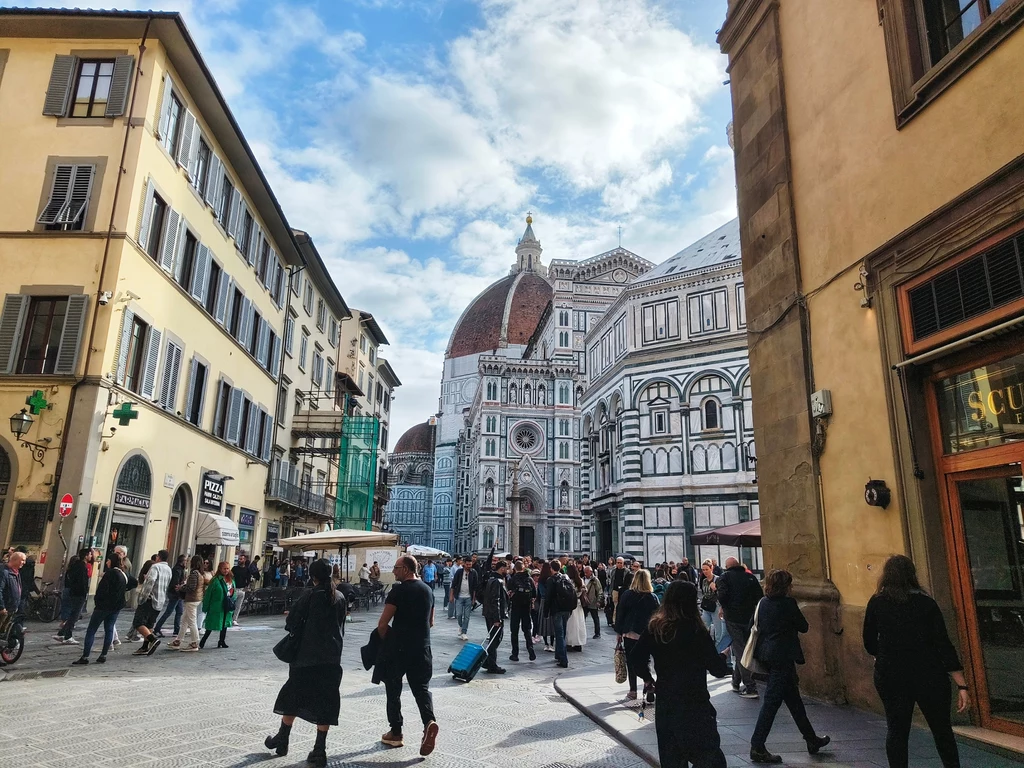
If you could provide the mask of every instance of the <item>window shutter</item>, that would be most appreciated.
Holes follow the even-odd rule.
[[[37,221],[39,224],[50,225],[57,223],[62,212],[66,206],[70,189],[75,173],[76,165],[62,165],[55,166],[51,187],[51,193],[48,201]]]
[[[116,370],[115,379],[117,384],[123,384],[125,379],[131,332],[135,316],[134,312],[126,307],[123,312],[120,338],[117,349],[116,360]]]
[[[231,189],[231,200],[229,201],[227,229],[227,234],[232,237],[235,237],[240,215],[239,207],[241,203],[239,190],[236,188]]]
[[[134,66],[134,57],[130,55],[116,56],[113,72],[105,113],[106,117],[117,117],[123,115],[126,108],[128,95],[130,90],[131,78]]]
[[[215,154],[211,152],[207,177],[206,188],[204,192],[204,200],[215,212],[219,210],[220,201],[223,188],[222,169],[221,159]]]
[[[248,245],[247,260],[250,265],[255,265],[257,262],[263,236],[260,226],[254,221],[252,226],[252,230]],[[256,279],[260,279],[258,275]]]
[[[177,392],[180,376],[180,372],[183,350],[177,344],[169,341],[166,346],[160,396],[159,400],[160,404],[165,410],[174,411],[177,400]]]
[[[268,368],[276,380],[279,376],[280,356],[280,349],[281,339],[275,334],[271,337],[270,350],[270,356]]]
[[[269,370],[268,360],[269,348],[269,341],[270,327],[268,322],[261,320],[257,345],[257,358],[263,367]]]
[[[218,294],[215,309],[215,318],[217,322],[223,326],[226,324],[228,297],[232,288],[233,280],[223,271],[218,289]]]
[[[140,393],[142,397],[152,400],[155,394],[158,364],[160,355],[160,345],[162,334],[159,330],[150,327],[147,336],[147,349]]]
[[[5,296],[2,313],[0,317],[0,373],[10,374],[14,372],[26,317],[30,302],[30,297],[26,295],[10,294]]]
[[[255,455],[257,454],[259,439],[259,421],[260,413],[256,406],[250,400],[250,406],[248,414],[248,419],[245,450],[249,453]]]
[[[144,251],[147,247],[148,239],[152,216],[155,190],[152,179],[148,179],[144,195],[143,203],[140,208],[140,216],[138,228],[138,244]]]
[[[88,205],[95,170],[95,166],[89,165],[76,165],[72,182],[70,186],[67,206],[57,219],[59,223],[73,224],[83,217]]]
[[[69,295],[68,303],[56,361],[54,370],[55,374],[73,375],[76,370],[80,345],[86,319],[88,307],[88,295]]]
[[[207,278],[210,270],[211,256],[210,250],[206,245],[198,244],[195,261],[194,276],[191,291],[191,296],[201,303],[205,303],[207,288]]]
[[[193,406],[195,390],[195,384],[197,373],[197,362],[194,356],[189,365],[189,372],[187,380],[187,386],[185,408],[183,413],[186,420],[190,420]]]
[[[237,444],[240,432],[242,408],[242,390],[236,388],[232,388],[228,399],[226,425],[225,439],[232,444]]]
[[[187,159],[186,170],[190,179],[195,179],[200,142],[202,136],[202,132],[197,120],[191,139],[189,151]]]
[[[170,116],[172,81],[169,75],[165,73],[163,87],[159,110],[159,118],[157,134],[161,140],[166,138]]]
[[[253,307],[250,299],[243,297],[241,307],[238,340],[243,346],[247,346],[247,343],[251,335],[251,331],[253,316]]]
[[[196,132],[196,116],[190,110],[186,110],[182,124],[179,146],[176,149],[176,159],[179,165],[187,168],[192,146],[193,139]]]
[[[177,243],[181,222],[181,218],[178,212],[168,207],[166,214],[165,228],[163,236],[160,260],[161,267],[167,272],[171,271],[177,247]]]
[[[262,435],[263,439],[261,448],[260,457],[263,461],[270,461],[272,453],[272,446],[273,424],[270,414],[265,410],[261,408],[261,413],[263,424],[263,431]]]
[[[43,108],[43,115],[62,117],[66,115],[68,107],[68,101],[78,67],[78,57],[69,55],[56,55],[52,69]]]

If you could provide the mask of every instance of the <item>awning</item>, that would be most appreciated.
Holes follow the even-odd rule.
[[[390,533],[352,529],[336,529],[282,539],[278,542],[285,547],[321,550],[339,548],[345,546],[396,546],[399,536],[395,533]]]
[[[200,545],[238,546],[239,542],[239,530],[237,524],[232,520],[222,515],[199,512],[197,523],[195,544]]]
[[[696,545],[717,545],[755,547],[761,546],[761,534],[760,519],[753,520],[691,535],[690,542]]]
[[[409,545],[406,549],[407,554],[417,557],[434,558],[445,558],[450,557],[449,553],[434,548],[421,545]]]

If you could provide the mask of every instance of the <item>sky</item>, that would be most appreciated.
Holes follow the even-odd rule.
[[[725,59],[714,39],[725,16],[726,0],[184,0],[162,3],[119,0],[117,7],[180,11],[293,226],[309,232],[349,305],[373,313],[391,343],[381,350],[401,380],[392,409],[391,447],[406,429],[437,412],[443,354],[458,316],[479,292],[508,271],[529,210],[547,262],[555,258],[584,259],[615,247],[622,226],[622,246],[653,262],[659,263],[736,215],[734,168],[725,130],[731,114]],[[76,2],[77,7],[110,7]]]

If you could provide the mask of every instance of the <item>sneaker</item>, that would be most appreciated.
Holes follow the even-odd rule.
[[[739,685],[732,685],[732,691],[737,694],[741,693],[741,689]]]
[[[826,736],[820,737],[816,736],[813,740],[807,740],[807,745],[808,753],[812,755],[818,754],[819,750],[830,743],[830,737]]]
[[[482,671],[493,674],[505,674],[507,669],[497,666],[492,667],[484,667]]]
[[[514,654],[509,656],[509,660],[514,662],[518,662],[520,660],[519,659],[518,655]]]
[[[151,656],[161,644],[161,641],[158,639],[154,639],[147,648],[145,643],[141,650],[145,650],[147,656]]]
[[[72,662],[72,665],[89,665],[89,659],[84,656]]]
[[[115,638],[112,642],[113,647],[114,646],[119,646],[121,645],[121,641],[119,638]]]
[[[467,634],[465,633],[461,633],[460,635],[460,639],[464,641],[468,641],[469,639]]]
[[[431,754],[435,747],[436,739],[439,730],[436,722],[432,721],[427,726],[424,731],[420,749],[420,755],[425,757]]]
[[[758,699],[759,695],[756,689],[747,688],[742,691],[738,694],[741,698],[750,699]]]
[[[181,648],[181,652],[198,652],[199,648],[198,643],[193,643],[188,646]]]
[[[165,636],[162,631],[161,629],[157,629],[152,633],[158,638],[164,638]]]
[[[749,754],[751,762],[759,764],[778,764],[783,762],[782,756],[770,753],[766,748],[754,748],[752,747]]]
[[[107,659],[105,655],[101,655],[96,659],[96,663],[101,664],[106,663]]]
[[[148,655],[148,650],[145,642],[142,646],[133,651],[132,655],[137,656],[144,656]]]
[[[66,645],[75,645],[79,644],[79,640],[73,637],[68,637],[61,642]]]
[[[592,636],[592,639],[600,639],[601,637],[601,635],[599,633]]]
[[[628,700],[635,700],[639,697],[637,691],[632,690],[627,693],[625,698]]]
[[[170,650],[181,650],[181,644],[177,639],[168,644],[167,649]]]
[[[392,730],[390,730],[381,737],[381,742],[387,746],[396,748],[405,746],[401,732],[397,734]]]
[[[554,648],[549,645],[545,645],[544,650],[544,651],[549,652],[554,652]]]

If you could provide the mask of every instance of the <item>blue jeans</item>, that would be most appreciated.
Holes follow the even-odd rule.
[[[558,611],[552,615],[555,637],[555,654],[556,660],[568,663],[566,644],[566,637],[567,625],[571,612],[563,611]]]
[[[460,626],[460,630],[462,634],[468,634],[469,622],[472,605],[472,597],[457,597],[455,603],[456,617]]]
[[[87,596],[70,596],[67,603],[68,611],[67,618],[58,633],[61,638],[69,638],[73,636],[73,632],[87,599]]]
[[[154,628],[154,632],[159,633],[172,611],[174,612],[174,636],[179,634],[184,605],[183,600],[179,598],[169,598],[168,604]]]
[[[449,599],[450,590],[448,585],[442,583],[443,597],[443,607],[446,608],[448,607],[450,602]]]
[[[727,635],[723,619],[719,617],[717,609],[712,611],[702,610],[702,615],[705,626],[707,627],[712,638],[716,643],[716,645],[722,641],[723,636]],[[719,654],[725,648],[718,650]]]
[[[455,618],[456,614],[456,599],[450,599],[447,603],[447,614],[449,618]],[[450,592],[450,590],[446,589],[446,594]]]
[[[91,652],[98,627],[102,622],[104,629],[104,639],[100,656],[106,656],[110,648],[114,635],[115,626],[120,610],[110,611],[99,609],[94,609],[89,622],[84,641],[82,656],[88,658]]]

